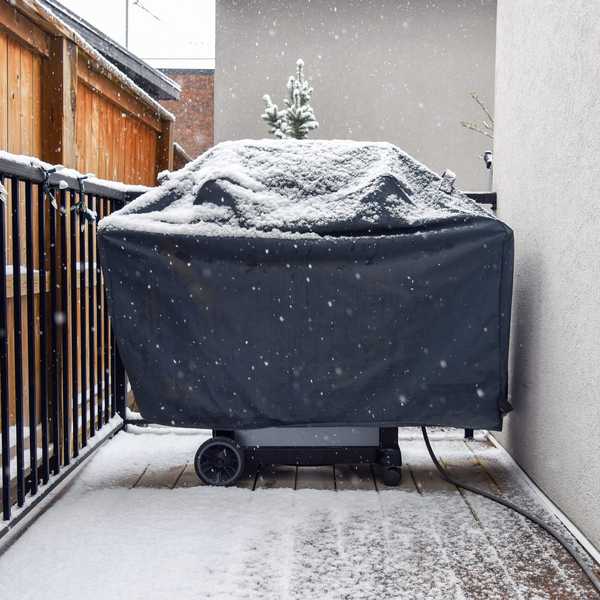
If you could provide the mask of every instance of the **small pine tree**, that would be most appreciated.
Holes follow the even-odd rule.
[[[269,125],[269,133],[278,138],[282,138],[286,137],[283,131],[283,117],[284,119],[283,111],[279,111],[278,106],[272,102],[271,97],[267,94],[262,97],[265,103],[265,110],[261,117]]]
[[[272,101],[269,95],[262,96],[265,103],[265,110],[261,117],[269,125],[269,132],[278,138],[287,138],[304,139],[310,131],[316,129],[319,125],[315,118],[314,111],[310,104],[313,89],[304,77],[304,63],[302,59],[298,59],[296,66],[296,76],[290,76],[287,84],[288,96],[284,101],[286,108],[281,110]]]

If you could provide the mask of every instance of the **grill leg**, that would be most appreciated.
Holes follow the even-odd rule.
[[[399,484],[401,479],[401,468],[402,462],[401,453],[398,444],[398,428],[394,427],[388,428],[380,428],[380,439],[377,463],[383,468],[383,479],[386,486],[395,486]]]

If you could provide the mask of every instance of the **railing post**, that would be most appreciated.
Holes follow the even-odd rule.
[[[127,396],[127,387],[126,374],[125,370],[116,341],[112,338],[115,343],[114,349],[115,357],[115,371],[113,375],[115,379],[115,384],[114,388],[115,392],[115,406],[116,412],[124,421],[126,418]]]
[[[161,131],[157,139],[156,156],[156,171],[155,175],[164,170],[173,170],[173,121],[162,119],[161,122]]]
[[[48,60],[43,61],[42,86],[42,129],[44,133],[42,137],[42,159],[53,164],[61,164],[73,168],[77,167],[76,134],[76,112],[78,77],[77,71],[78,49],[75,43],[59,35],[50,39],[50,54]]]

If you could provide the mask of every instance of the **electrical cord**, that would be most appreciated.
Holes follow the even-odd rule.
[[[600,596],[600,580],[589,565],[584,560],[576,548],[574,548],[568,539],[549,525],[532,513],[503,498],[461,482],[454,480],[448,473],[438,460],[432,448],[427,432],[426,427],[421,427],[423,437],[429,454],[432,461],[443,479],[449,483],[468,491],[486,498],[516,512],[540,527],[562,545],[579,566],[588,578],[591,584]]]

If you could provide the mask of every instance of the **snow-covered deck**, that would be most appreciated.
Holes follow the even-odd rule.
[[[403,432],[400,443],[404,458],[403,481],[397,489],[384,487],[371,467],[273,468],[248,476],[236,490],[201,486],[190,463],[205,434],[181,430],[129,428],[102,447],[79,472],[63,494],[0,558],[0,587],[10,598],[113,599],[302,599],[507,599],[586,599],[596,597],[584,577],[561,548],[524,519],[484,499],[456,489],[439,478],[416,431]],[[464,442],[456,432],[437,432],[433,437],[435,450],[456,477],[504,495],[558,523],[542,505],[533,488],[501,450],[484,438]]]

